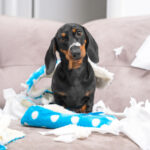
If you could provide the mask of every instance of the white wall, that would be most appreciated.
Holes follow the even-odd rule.
[[[123,17],[128,16],[135,16],[146,15],[150,15],[150,0],[107,0],[107,18]]]
[[[83,23],[96,19],[105,18],[106,16],[106,0],[0,0],[0,14],[3,14],[11,16],[27,17],[28,18],[33,17],[43,19],[56,20],[54,21],[70,22]]]
[[[106,0],[35,0],[35,17],[37,18],[41,18],[59,21],[66,22],[73,22],[82,23],[87,22],[94,19],[105,18],[106,16]]]
[[[11,16],[24,17],[28,18],[32,17],[32,0],[0,0],[0,13],[6,15]]]
[[[3,14],[3,6],[4,8],[3,4],[3,0],[0,0],[0,14]]]

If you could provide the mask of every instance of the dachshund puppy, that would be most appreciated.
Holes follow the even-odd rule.
[[[52,73],[55,67],[57,58],[56,57],[56,51],[58,51],[61,59],[61,63],[57,67],[52,78],[52,90],[54,94],[54,100],[56,104],[63,106],[68,109],[76,112],[83,113],[87,113],[92,111],[94,96],[96,85],[96,80],[93,69],[88,61],[88,56],[91,61],[95,63],[99,62],[98,52],[98,48],[97,44],[90,33],[88,32],[86,28],[80,25],[76,24],[65,24],[58,30],[55,36],[52,40],[49,48],[47,52],[45,57],[46,73],[48,75]]]

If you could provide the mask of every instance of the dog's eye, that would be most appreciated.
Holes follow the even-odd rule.
[[[60,40],[61,42],[65,42],[65,37],[61,37]]]
[[[78,32],[76,32],[78,36],[81,36],[82,34],[82,32],[78,30],[76,31]]]

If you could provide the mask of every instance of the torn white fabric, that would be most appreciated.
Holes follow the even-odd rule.
[[[107,108],[103,102],[104,101],[99,101],[98,103],[94,105],[93,110],[94,111],[102,111],[107,114],[115,115],[118,119],[121,118],[119,122],[119,127],[120,132],[121,132],[127,136],[133,141],[137,144],[144,150],[150,150],[150,103],[147,99],[144,103],[143,101],[138,103],[136,101],[134,98],[131,98],[130,103],[130,107],[126,107],[122,113],[114,112],[108,107]]]
[[[47,132],[39,132],[40,134],[45,135],[52,135],[50,134],[54,135],[59,136],[53,140],[58,141],[59,141],[67,143],[73,142],[75,140],[79,138],[79,139],[83,139],[88,137],[91,133],[91,130],[89,128],[81,127],[74,125],[70,125],[66,126],[52,130],[51,130]]]
[[[11,142],[24,137],[25,135],[23,132],[8,128],[7,128],[1,133],[0,134],[0,144],[2,145],[6,145]]]
[[[18,96],[13,89],[9,88],[10,89],[4,89],[3,92],[3,96],[6,102],[5,103],[4,110],[3,108],[3,113],[6,114],[10,115],[11,119],[17,120],[15,119],[21,119],[27,109],[27,108],[22,105],[21,102],[23,100],[22,98],[22,94],[18,94]]]
[[[132,67],[135,67],[143,69],[150,70],[150,35],[149,35],[144,42],[137,52],[136,55],[136,57],[131,64]]]
[[[119,126],[119,122],[116,118],[110,125],[104,125],[100,128],[81,127],[81,126],[74,125],[70,125],[59,128],[45,132],[39,132],[40,134],[45,135],[54,135],[59,136],[53,139],[56,141],[68,143],[70,143],[76,140],[77,139],[84,139],[90,136],[92,132],[95,132],[103,134],[108,133],[115,134],[113,135],[118,135],[119,133],[119,129],[118,124]]]
[[[9,114],[5,114],[3,111],[0,111],[0,143],[1,145],[5,145],[13,141],[14,140],[16,140],[20,138],[22,138],[26,135],[24,133],[20,131],[14,130],[8,128],[10,124],[11,120],[11,116]]]
[[[99,101],[95,104],[94,103],[93,110],[91,111],[96,112],[104,112],[106,114],[113,115],[117,117],[118,118],[126,117],[125,116],[123,112],[115,112],[110,109],[110,108],[105,106],[104,102],[101,100]]]
[[[92,66],[93,69],[96,77],[96,87],[98,88],[102,88],[106,87],[110,85],[114,78],[114,73],[109,72],[108,70],[104,68],[99,66],[94,63],[89,59],[88,60]]]
[[[121,46],[112,50],[115,52],[115,56],[117,57],[121,54],[124,49],[124,46]]]
[[[12,89],[8,89],[3,91],[3,95],[6,101],[5,106],[3,110],[1,108],[0,111],[0,144],[2,145],[6,145],[11,142],[18,139],[22,138],[26,135],[23,132],[11,129],[9,127],[11,120],[12,119],[16,119],[21,118],[25,111],[24,107],[23,109],[20,104],[17,100],[15,91]]]
[[[131,102],[130,100],[131,105],[130,107],[125,109],[124,111],[124,115],[127,116],[121,120],[120,119],[121,129],[120,131],[126,135],[136,143],[144,150],[150,150],[150,102],[148,100],[144,103],[145,102],[139,102],[138,104],[134,98],[131,98]]]
[[[40,134],[45,135],[50,135],[52,134],[58,136],[53,140],[68,143],[72,142],[77,139],[84,139],[91,135],[92,132],[97,132],[102,134],[106,133],[110,133],[115,135],[119,135],[119,133],[123,133],[127,136],[138,145],[143,150],[150,150],[150,103],[147,99],[144,103],[143,101],[138,103],[136,101],[134,98],[131,98],[130,103],[130,107],[126,107],[124,111],[119,113],[117,112],[112,111],[108,106],[107,108],[103,102],[104,101],[99,101],[98,103],[94,105],[93,110],[94,112],[101,111],[102,111],[107,114],[114,115],[118,118],[113,121],[110,126],[104,125],[100,128],[92,128],[80,127],[75,125],[71,125],[52,130],[45,132],[40,132]]]

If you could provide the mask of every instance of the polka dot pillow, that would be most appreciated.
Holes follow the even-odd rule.
[[[65,126],[71,124],[75,124],[79,126],[88,127],[94,127],[99,128],[103,125],[110,125],[114,119],[117,119],[114,116],[110,115],[105,115],[105,114],[101,112],[85,114],[76,114],[78,113],[72,114],[66,114],[55,112],[51,110],[45,108],[41,106],[32,106],[28,108],[21,120],[21,124],[24,125],[32,126],[37,127],[53,128],[57,128]]]

